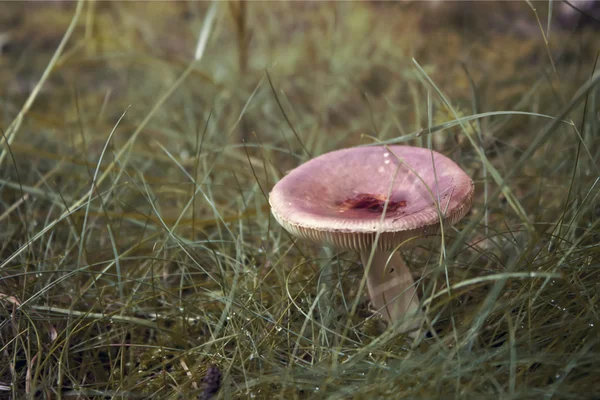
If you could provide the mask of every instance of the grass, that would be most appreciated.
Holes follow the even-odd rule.
[[[600,166],[598,36],[592,29],[561,28],[555,20],[559,2],[478,3],[461,10],[457,4],[389,3],[166,3],[89,2],[52,4],[0,2],[4,45],[0,58],[0,393],[2,398],[385,398],[592,398],[600,396],[600,294]],[[445,232],[444,246],[417,249],[404,255],[415,274],[433,333],[415,340],[397,332],[370,311],[366,293],[358,291],[364,272],[356,255],[293,240],[269,215],[268,191],[287,171],[319,154],[339,148],[398,142],[430,147],[449,156],[473,176],[477,190],[473,209],[459,225]]]

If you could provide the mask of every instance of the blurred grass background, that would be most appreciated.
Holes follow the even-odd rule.
[[[596,67],[600,39],[597,20],[576,13],[567,19],[563,2],[197,2],[52,2],[0,2],[0,398],[254,398],[258,399],[353,398],[598,398],[600,394],[600,228],[599,169],[600,147],[599,77]],[[266,197],[272,185],[293,167],[326,151],[381,142],[428,146],[449,156],[473,176],[477,196],[471,214],[447,235],[445,247],[421,248],[404,255],[415,273],[433,333],[416,340],[398,334],[370,311],[366,294],[357,290],[364,273],[356,255],[293,241],[270,216]],[[349,313],[356,298],[360,305],[355,315]],[[198,52],[199,36],[208,40]]]

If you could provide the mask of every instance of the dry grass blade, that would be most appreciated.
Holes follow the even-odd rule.
[[[32,106],[51,73],[54,67],[64,50],[73,33],[78,22],[83,8],[84,2],[83,0],[78,0],[76,8],[70,24],[65,33],[59,45],[39,80],[16,117],[9,126],[6,133],[7,140],[6,143],[9,147],[14,140],[21,126],[26,115]],[[1,166],[8,151],[7,149],[0,153],[0,166]]]

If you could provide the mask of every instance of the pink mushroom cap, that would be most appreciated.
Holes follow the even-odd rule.
[[[375,146],[344,149],[324,154],[297,167],[279,181],[271,191],[269,200],[274,217],[289,232],[298,237],[344,249],[363,251],[370,249],[379,230],[380,234],[377,245],[379,250],[392,250],[402,243],[404,249],[415,246],[439,234],[443,226],[445,230],[464,217],[471,207],[474,193],[473,180],[454,162],[440,153],[424,148],[405,146]],[[387,204],[385,215],[382,221],[382,214]]]

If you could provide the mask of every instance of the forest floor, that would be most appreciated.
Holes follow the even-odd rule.
[[[397,398],[598,398],[600,394],[600,75],[596,66],[600,40],[598,25],[561,21],[561,2],[399,2],[55,2],[0,2],[0,398],[158,398],[352,399]],[[431,333],[413,338],[398,332],[370,310],[367,292],[358,290],[364,271],[357,255],[291,239],[270,215],[268,190],[288,171],[315,156],[336,149],[380,142],[430,147],[451,158],[474,178],[475,198],[471,212],[448,233],[445,244],[403,253],[415,276]]]

